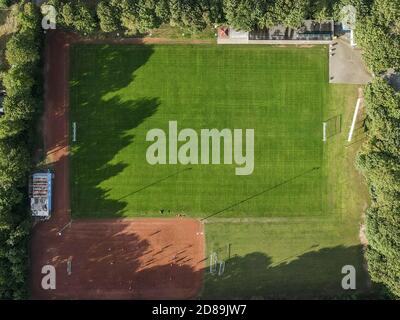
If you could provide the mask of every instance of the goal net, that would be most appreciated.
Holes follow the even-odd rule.
[[[214,247],[210,254],[209,269],[210,267],[210,274],[221,276],[223,275],[225,270],[226,262],[230,257],[231,244],[228,244],[217,247]]]
[[[341,114],[337,116],[333,117],[323,122],[322,129],[323,140],[324,142],[328,139],[340,133],[341,131],[342,123]]]

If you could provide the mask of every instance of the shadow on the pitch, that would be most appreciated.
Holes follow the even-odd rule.
[[[117,91],[135,82],[135,76],[134,72],[146,63],[153,52],[152,46],[141,46],[135,47],[134,58],[125,51],[132,50],[132,46],[84,45],[84,49],[79,49],[81,45],[76,45],[72,50],[71,60],[72,64],[71,93],[70,103],[71,107],[71,122],[76,122],[76,142],[71,141],[71,207],[73,217],[97,217],[122,216],[123,211],[127,204],[122,198],[117,200],[110,198],[111,189],[101,185],[107,180],[118,175],[131,164],[122,160],[114,161],[115,157],[122,149],[134,143],[135,137],[130,131],[137,127],[156,112],[160,102],[157,97],[149,97],[131,100],[122,100]],[[97,64],[95,69],[91,63],[85,65],[91,58]],[[91,55],[84,58],[80,55]]]
[[[378,288],[370,283],[367,272],[364,267],[363,255],[361,246],[337,246],[330,248],[325,248],[318,250],[314,247],[298,255],[273,263],[271,257],[261,252],[255,252],[240,256],[233,251],[233,257],[225,261],[225,269],[222,275],[218,275],[219,264],[214,274],[210,273],[209,269],[205,270],[204,287],[201,298],[208,299],[361,299],[378,298]],[[345,264],[355,266],[356,274],[356,290],[343,290],[342,285],[342,279],[347,274],[342,274],[342,268]]]
[[[118,201],[129,197],[150,187],[155,185],[168,179],[178,175],[179,174],[192,169],[191,167],[181,170],[176,172],[163,178],[158,180],[143,187],[130,193],[129,193],[118,199]]]

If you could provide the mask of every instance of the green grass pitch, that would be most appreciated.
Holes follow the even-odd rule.
[[[359,239],[360,214],[366,206],[366,191],[353,165],[356,147],[345,146],[347,131],[328,128],[329,139],[323,144],[322,122],[331,119],[340,119],[343,129],[350,124],[357,93],[356,85],[328,85],[328,54],[326,46],[307,48],[260,46],[170,45],[142,46],[75,45],[71,49],[70,123],[76,123],[76,141],[71,141],[71,196],[72,214],[74,218],[160,216],[159,209],[165,209],[163,217],[174,217],[178,213],[200,218],[216,214],[206,222],[206,256],[217,253],[219,259],[226,262],[225,272],[219,276],[206,271],[203,290],[198,295],[202,298],[291,298],[346,297],[365,294],[370,290]],[[255,128],[255,169],[251,176],[235,176],[234,165],[148,165],[145,156],[149,143],[145,141],[147,131],[154,128],[167,129],[170,120],[178,121],[178,129],[227,128]],[[342,265],[354,265],[357,271],[357,290],[345,293],[341,287]]]
[[[71,121],[76,123],[76,142],[71,142],[72,215],[76,217],[107,217],[160,216],[160,209],[164,209],[164,216],[174,216],[178,213],[196,217],[204,217],[218,213],[217,217],[231,217],[312,216],[325,214],[329,200],[326,196],[327,181],[323,157],[324,148],[322,138],[323,110],[327,103],[327,48],[322,46],[310,48],[286,48],[255,46],[175,45],[142,46],[76,45],[72,48],[71,95]],[[198,132],[203,128],[255,129],[255,157],[253,174],[246,176],[235,176],[235,165],[149,165],[146,160],[146,149],[151,143],[145,139],[148,130],[159,127],[167,132],[170,120],[178,121],[178,129],[193,128]]]

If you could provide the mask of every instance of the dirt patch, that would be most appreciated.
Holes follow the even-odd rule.
[[[78,220],[71,223],[70,208],[68,148],[69,127],[68,112],[69,100],[68,89],[69,47],[72,42],[86,42],[117,43],[117,41],[97,40],[82,40],[78,36],[55,31],[47,33],[45,52],[45,112],[43,118],[44,147],[48,164],[55,173],[52,217],[49,221],[37,223],[33,230],[31,248],[31,294],[33,299],[186,299],[195,297],[202,284],[204,265],[204,233],[202,223],[194,219],[118,219],[96,220]],[[43,265],[53,265],[56,269],[56,290],[43,290],[41,286]],[[121,43],[148,43],[140,39],[131,39]],[[70,275],[67,269],[70,262]]]
[[[191,219],[145,219],[107,220],[84,220],[74,221],[60,234],[52,232],[42,236],[43,243],[34,243],[34,248],[37,253],[34,260],[33,271],[35,275],[40,275],[42,265],[46,264],[53,265],[56,269],[56,290],[42,290],[41,285],[41,276],[34,277],[32,291],[34,298],[43,299],[58,299],[62,298],[77,299],[161,299],[187,299],[195,297],[202,285],[203,259],[204,252],[203,243],[203,227],[199,221]],[[46,242],[47,251],[39,246]],[[70,274],[68,274],[68,261],[70,261]]]

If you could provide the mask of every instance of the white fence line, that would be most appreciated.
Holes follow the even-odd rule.
[[[349,133],[347,141],[349,142],[351,141],[354,130],[355,125],[359,108],[361,104],[361,98],[358,98],[357,101],[355,109],[353,116],[352,122]]]

